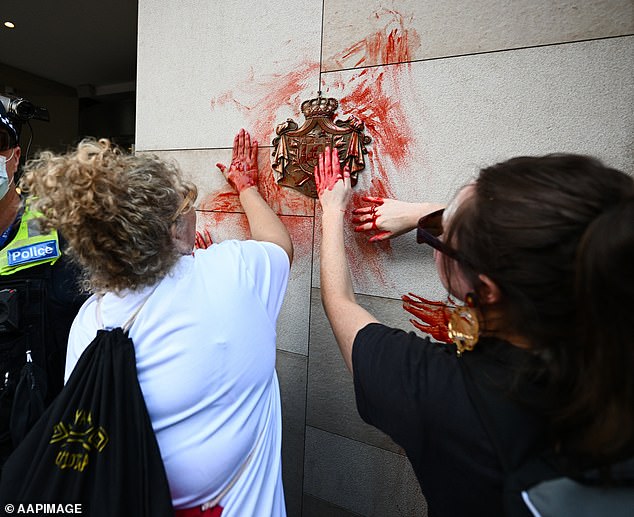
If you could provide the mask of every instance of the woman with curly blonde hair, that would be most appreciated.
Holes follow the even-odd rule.
[[[196,186],[184,180],[178,168],[153,156],[124,154],[105,140],[83,140],[74,152],[63,155],[45,153],[28,165],[22,184],[35,199],[35,207],[68,238],[69,253],[84,269],[84,287],[94,293],[84,304],[71,328],[66,363],[66,379],[100,328],[120,327],[137,308],[142,307],[128,333],[134,343],[139,381],[164,462],[176,515],[205,515],[200,508],[211,506],[212,515],[285,516],[285,507],[281,476],[281,405],[275,367],[276,322],[285,292],[293,248],[287,229],[257,191],[257,142],[251,143],[249,135],[243,130],[235,137],[231,166],[217,165],[238,193],[251,229],[251,241],[231,240],[193,251],[196,235]]]
[[[67,155],[55,155],[46,151],[30,164],[22,182],[35,199],[34,206],[45,214],[49,225],[63,230],[70,246],[69,251],[86,271],[85,288],[94,292],[133,290],[154,284],[172,268],[182,254],[191,252],[191,246],[187,250],[187,236],[184,240],[179,238],[186,226],[186,218],[181,216],[190,210],[197,195],[196,186],[184,180],[176,167],[153,156],[136,156],[123,154],[106,140],[83,140],[74,152]]]

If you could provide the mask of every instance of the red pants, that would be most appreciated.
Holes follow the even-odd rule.
[[[175,510],[175,517],[221,517],[223,507],[217,505],[204,511],[201,510],[201,506],[185,509]]]

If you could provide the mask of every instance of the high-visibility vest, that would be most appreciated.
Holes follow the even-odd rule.
[[[18,271],[46,263],[52,265],[61,257],[61,253],[57,231],[53,229],[48,232],[42,232],[40,223],[41,213],[29,210],[28,201],[18,230],[13,240],[0,251],[0,275],[10,275]]]

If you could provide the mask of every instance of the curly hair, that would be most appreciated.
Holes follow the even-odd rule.
[[[46,151],[27,164],[20,185],[31,197],[31,206],[44,215],[44,226],[58,229],[68,243],[68,253],[84,270],[83,286],[87,291],[97,292],[133,290],[153,284],[166,275],[180,256],[172,240],[171,226],[178,223],[179,215],[191,208],[197,193],[195,185],[184,180],[178,167],[150,155],[130,155],[113,146],[107,139],[85,139],[70,153],[59,155]]]

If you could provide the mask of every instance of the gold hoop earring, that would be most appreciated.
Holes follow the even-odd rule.
[[[449,338],[453,341],[457,348],[457,355],[461,356],[464,351],[472,351],[479,339],[479,325],[478,312],[476,306],[476,299],[474,293],[468,293],[465,300],[465,305],[456,307],[451,309],[447,326]]]

